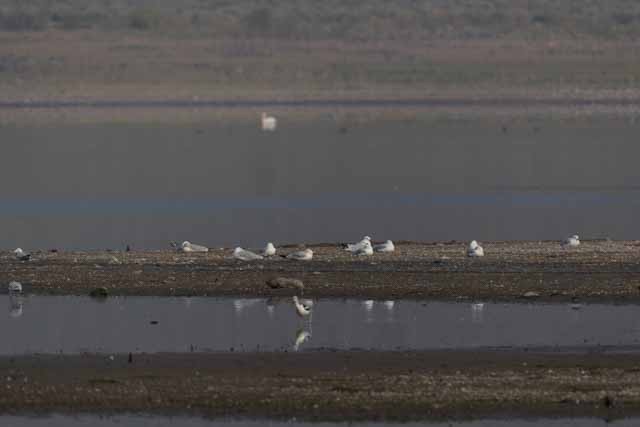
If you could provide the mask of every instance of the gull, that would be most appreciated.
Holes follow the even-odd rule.
[[[345,250],[349,251],[353,253],[363,248],[366,244],[371,242],[371,237],[367,236],[364,236],[362,240],[356,243],[352,244],[347,244],[345,248]]]
[[[567,238],[562,242],[562,246],[563,248],[567,248],[576,247],[580,245],[580,240],[578,235],[574,235]]]
[[[264,258],[262,256],[248,250],[246,250],[240,247],[236,247],[233,253],[233,257],[240,260],[245,261],[259,260]]]
[[[311,334],[310,332],[303,329],[299,329],[296,334],[296,337],[293,348],[293,351],[298,351],[300,346],[311,338]]]
[[[305,304],[300,302],[297,296],[293,296],[293,300],[298,316],[305,318],[309,317],[311,314],[312,310],[312,306],[306,305]]]
[[[14,250],[15,258],[21,261],[27,261],[31,259],[31,254],[29,253],[25,253],[22,248],[18,248]]]
[[[392,252],[395,250],[395,246],[391,240],[387,240],[386,242],[379,244],[374,245],[373,248],[375,252]]]
[[[268,242],[263,251],[263,256],[267,257],[274,256],[276,253],[276,249],[272,242]]]
[[[22,284],[16,281],[11,281],[8,285],[8,290],[10,294],[21,293],[22,291]]]
[[[374,301],[372,300],[366,300],[362,302],[362,303],[366,311],[369,312],[373,310],[374,305]]]
[[[263,131],[273,131],[275,130],[277,125],[277,121],[275,117],[266,115],[266,112],[262,112],[261,121],[261,127]]]
[[[313,251],[310,249],[305,249],[305,250],[294,252],[287,255],[286,256],[287,260],[288,259],[303,261],[307,261],[312,260],[313,256]]]
[[[188,241],[184,241],[181,245],[178,251],[185,252],[207,252],[210,250],[206,247],[201,245],[193,244]]]
[[[478,241],[472,240],[467,250],[467,256],[472,257],[480,257],[484,256],[484,251],[482,247],[476,242]]]
[[[368,256],[373,255],[373,248],[370,242],[371,241],[365,241],[363,245],[359,248],[353,251],[352,250],[352,254],[362,256]]]

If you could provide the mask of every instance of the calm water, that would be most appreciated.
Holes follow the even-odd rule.
[[[198,418],[131,415],[107,416],[71,416],[56,415],[43,417],[0,416],[0,423],[6,427],[68,427],[82,426],[109,427],[114,426],[123,427],[149,425],[160,427],[167,426],[195,427],[206,426],[259,427],[257,426],[324,427],[352,426],[357,427],[388,427],[392,426],[415,427],[419,426],[442,427],[603,427],[607,426],[618,427],[626,427],[637,426],[640,420],[635,418],[613,421],[608,421],[590,418],[506,420],[483,420],[460,422],[453,422],[387,423],[381,422],[331,423],[306,423],[293,420],[284,422],[265,420],[210,420]]]
[[[573,306],[562,304],[508,304],[428,303],[413,301],[320,300],[315,302],[312,318],[308,320],[299,319],[290,300],[207,298],[132,297],[112,298],[102,302],[85,297],[32,296],[19,299],[3,295],[0,300],[7,308],[6,318],[0,325],[0,354],[97,352],[101,353],[152,352],[287,350],[301,351],[325,348],[394,350],[399,349],[444,349],[512,346],[517,347],[561,346],[568,347],[623,346],[626,351],[640,346],[640,305],[597,305]]]
[[[208,126],[90,125],[47,127],[1,127],[0,186],[0,224],[5,248],[122,248],[126,243],[138,248],[165,248],[169,240],[193,240],[213,246],[257,246],[268,240],[277,242],[351,241],[367,234],[377,238],[436,240],[556,239],[578,232],[582,237],[640,238],[637,220],[640,213],[640,149],[637,126],[605,123],[588,124],[524,123],[507,129],[475,123],[437,124],[419,122],[370,124],[343,127],[328,118],[312,124],[290,123],[282,116],[277,132],[263,133],[254,125],[228,125],[213,122]]]

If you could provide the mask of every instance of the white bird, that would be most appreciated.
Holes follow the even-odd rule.
[[[262,112],[261,121],[261,126],[263,131],[273,131],[275,130],[277,125],[277,121],[275,117],[271,116],[267,116],[266,112]]]
[[[310,249],[305,249],[305,250],[294,252],[287,255],[286,256],[287,259],[302,261],[307,261],[312,260],[313,256],[313,251]]]
[[[276,249],[272,242],[268,242],[263,251],[263,256],[267,257],[274,256],[276,253]]]
[[[576,247],[580,245],[580,240],[578,235],[574,235],[567,238],[562,242],[562,246],[563,248],[567,248]]]
[[[201,245],[193,244],[188,241],[184,241],[181,245],[179,251],[186,252],[207,252],[210,250],[206,247]]]
[[[293,351],[298,351],[300,346],[311,338],[311,334],[310,332],[303,329],[301,329],[297,331],[296,336],[295,343],[294,341]]]
[[[240,260],[245,261],[259,260],[264,258],[262,256],[250,251],[244,249],[240,247],[236,247],[233,253],[233,257]]]
[[[310,316],[312,310],[312,306],[306,305],[300,302],[297,296],[294,296],[293,299],[297,314],[301,317],[306,317]]]
[[[484,251],[482,247],[476,242],[478,241],[472,240],[467,250],[467,256],[472,257],[480,257],[484,256]]]
[[[356,243],[352,244],[347,244],[345,248],[345,250],[349,251],[353,253],[363,248],[367,243],[371,244],[371,237],[367,236],[364,236],[362,240]]]
[[[362,303],[366,311],[369,312],[373,310],[374,304],[374,300],[366,300],[362,302]]]
[[[361,247],[354,251],[352,251],[352,254],[362,256],[368,256],[373,255],[374,251],[370,241],[365,241],[363,245]]]
[[[391,240],[387,240],[386,242],[379,244],[374,245],[373,248],[375,252],[392,252],[395,250],[395,246]]]
[[[9,293],[13,294],[14,293],[21,293],[22,291],[22,287],[21,283],[15,281],[11,281],[8,285],[8,289]]]
[[[15,258],[21,261],[27,261],[31,259],[31,254],[29,253],[24,252],[23,249],[19,248],[18,248],[14,250]]]

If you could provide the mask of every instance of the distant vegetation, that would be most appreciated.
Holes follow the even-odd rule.
[[[255,0],[135,0],[7,0],[0,3],[0,31],[41,31],[53,28],[70,31],[84,29],[155,31],[178,33],[195,32],[224,36],[263,36],[275,38],[315,40],[324,39],[362,40],[431,39],[435,38],[464,39],[553,37],[574,38],[586,36],[605,39],[636,38],[640,36],[640,2],[625,0],[588,1],[584,0],[325,0],[291,0],[287,1]]]

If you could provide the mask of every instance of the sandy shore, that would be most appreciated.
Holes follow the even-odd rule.
[[[118,252],[34,252],[32,261],[18,262],[10,251],[0,254],[0,280],[6,283],[13,280],[23,283],[26,291],[37,294],[69,294],[86,295],[94,288],[105,287],[111,295],[273,296],[292,294],[292,289],[272,289],[264,283],[275,277],[297,278],[304,282],[304,294],[313,297],[420,298],[451,300],[459,299],[564,301],[578,298],[587,301],[640,302],[640,241],[585,241],[578,249],[566,250],[557,242],[483,242],[486,255],[482,258],[468,258],[465,254],[466,242],[435,243],[397,242],[397,250],[390,254],[378,254],[368,257],[355,257],[340,248],[339,244],[310,245],[316,254],[311,262],[295,262],[280,257],[250,262],[231,259],[231,249],[214,249],[205,254],[185,254],[172,251]],[[291,246],[278,249],[281,255],[300,248]]]
[[[486,351],[383,352],[243,353],[131,355],[109,355],[0,357],[0,372],[5,392],[0,394],[0,412],[131,411],[191,413],[215,416],[290,417],[321,420],[460,418],[484,416],[592,416],[613,417],[640,413],[640,369],[636,355],[589,353],[559,354],[552,352]]]

